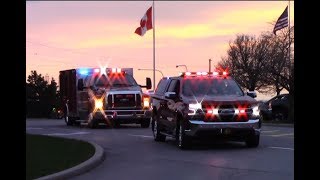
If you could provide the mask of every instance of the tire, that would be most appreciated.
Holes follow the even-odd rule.
[[[120,128],[120,123],[116,120],[112,120],[112,128]]]
[[[141,122],[141,127],[144,128],[149,128],[150,126],[150,119],[148,118],[144,119],[142,119]]]
[[[260,113],[260,119],[263,123],[264,122],[271,120],[266,116],[268,115],[263,114],[265,113]]]
[[[246,141],[246,143],[247,147],[251,148],[258,147],[259,143],[260,135],[252,135],[248,137]]]
[[[65,111],[64,115],[64,119],[67,126],[72,126],[73,125],[73,121],[72,118],[69,117],[68,107],[69,106],[65,105],[65,109],[64,113]]]
[[[73,124],[77,126],[80,126],[81,124],[82,123],[78,121],[74,121]]]
[[[93,119],[88,122],[88,127],[92,129],[94,129],[98,127],[98,121],[95,119]]]
[[[287,120],[288,114],[288,113],[284,111],[286,110],[279,109],[277,111],[276,109],[274,113],[273,114],[274,120],[283,122],[283,121]]]
[[[160,134],[160,128],[158,124],[158,120],[155,118],[151,117],[152,127],[153,136],[155,141],[162,142],[164,142],[166,140],[166,136],[162,134]]]
[[[94,129],[98,127],[98,121],[96,118],[95,120],[92,113],[89,113],[87,121],[87,127],[88,127],[92,129]]]
[[[183,149],[189,149],[191,146],[191,137],[188,137],[185,133],[184,129],[185,129],[183,124],[181,120],[177,125],[176,134],[176,146],[177,144],[178,148]]]
[[[274,120],[277,121],[283,121],[284,118],[282,113],[280,112],[276,112],[274,115]]]

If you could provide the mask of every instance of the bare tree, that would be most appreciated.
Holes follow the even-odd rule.
[[[230,72],[242,87],[251,90],[256,90],[262,93],[269,94],[275,92],[279,95],[282,90],[285,89],[291,94],[294,89],[294,80],[293,49],[292,44],[294,43],[293,30],[293,26],[290,31],[291,37],[289,38],[288,28],[282,30],[278,32],[277,37],[271,32],[264,32],[257,38],[247,35],[238,35],[234,41],[229,43],[229,49],[227,52],[227,56],[222,58],[218,65],[229,69]],[[290,55],[288,51],[290,45]]]
[[[290,95],[289,97],[290,109],[288,121],[294,121],[294,65],[294,26],[291,27],[283,29],[275,36],[273,36],[273,41],[274,43],[272,47],[271,47],[274,53],[270,54],[271,63],[269,63],[275,67],[273,68],[269,67],[270,76],[277,81],[274,85],[278,85],[282,87],[288,91]],[[277,94],[281,93],[277,91]]]
[[[294,41],[294,28],[293,25],[290,29],[290,37],[289,34],[289,28],[284,29],[273,38],[274,40],[274,46],[272,47],[275,53],[271,55],[271,59],[272,59],[271,63],[275,65],[278,68],[270,68],[270,72],[272,76],[278,78],[279,80],[279,84],[291,94],[294,94],[294,53],[293,49]]]
[[[236,39],[232,42],[229,42],[229,48],[227,52],[227,56],[222,58],[218,65],[224,68],[229,68],[229,72],[237,81],[241,87],[250,90],[256,90],[262,93],[268,93],[266,94],[276,92],[278,96],[283,89],[288,91],[290,95],[290,109],[289,120],[293,122],[293,108],[294,101],[292,97],[294,97],[294,27],[292,27],[283,29],[278,31],[276,36],[271,32],[263,32],[258,38],[248,35],[237,35]]]
[[[262,38],[257,39],[253,36],[245,35],[237,35],[236,39],[232,42],[229,42],[229,49],[227,52],[227,57],[222,58],[222,60],[217,64],[225,68],[229,68],[229,71],[233,77],[234,77],[241,87],[245,88],[251,91],[255,90],[259,90],[267,85],[263,78],[268,74],[265,67],[268,56],[269,41],[265,39],[260,39]]]
[[[282,83],[280,82],[280,78],[279,76],[274,74],[273,72],[280,72],[284,70],[285,64],[281,57],[283,57],[283,52],[282,54],[279,50],[281,43],[274,35],[272,32],[265,32],[261,34],[260,38],[264,40],[264,41],[268,41],[268,45],[269,44],[267,57],[265,63],[265,71],[268,71],[267,72],[264,77],[265,84],[267,84],[268,85],[262,88],[262,92],[268,94],[275,92],[276,92],[278,96],[283,89]]]

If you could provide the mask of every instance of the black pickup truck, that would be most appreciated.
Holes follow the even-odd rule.
[[[255,99],[256,93],[251,91],[244,93],[235,80],[229,76],[227,72],[186,72],[176,77],[166,77],[160,80],[155,91],[152,95],[152,130],[155,141],[165,141],[167,136],[175,138],[178,147],[182,149],[191,147],[193,139],[197,138],[206,139],[213,141],[218,138],[220,139],[245,141],[248,147],[257,147],[259,144],[261,123],[259,114],[258,103]]]

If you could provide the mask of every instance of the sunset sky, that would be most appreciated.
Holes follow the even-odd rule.
[[[60,70],[84,67],[95,67],[104,66],[113,67],[134,68],[134,76],[139,84],[145,85],[145,77],[153,78],[153,31],[150,30],[142,37],[134,33],[147,9],[152,5],[152,1],[97,1],[93,2],[87,1],[26,1],[26,78],[33,69],[45,76],[46,74],[58,82],[58,75]],[[184,71],[184,67],[175,68],[177,64],[183,64],[187,66],[189,71],[208,71],[208,59],[212,58],[212,67],[226,54],[229,41],[234,40],[237,34],[259,35],[262,31],[273,31],[272,23],[276,21],[288,4],[288,1],[175,1],[155,1],[155,27],[156,69],[160,71],[166,76],[175,76]],[[294,26],[294,2],[290,3],[290,23]],[[156,72],[156,85],[161,77],[161,73]],[[270,96],[258,95],[257,99],[266,99]],[[138,72],[137,68],[150,69]]]

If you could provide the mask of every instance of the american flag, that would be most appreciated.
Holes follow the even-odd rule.
[[[278,19],[274,27],[273,33],[276,35],[276,31],[277,31],[288,26],[288,6],[287,6],[283,13],[281,15]]]

